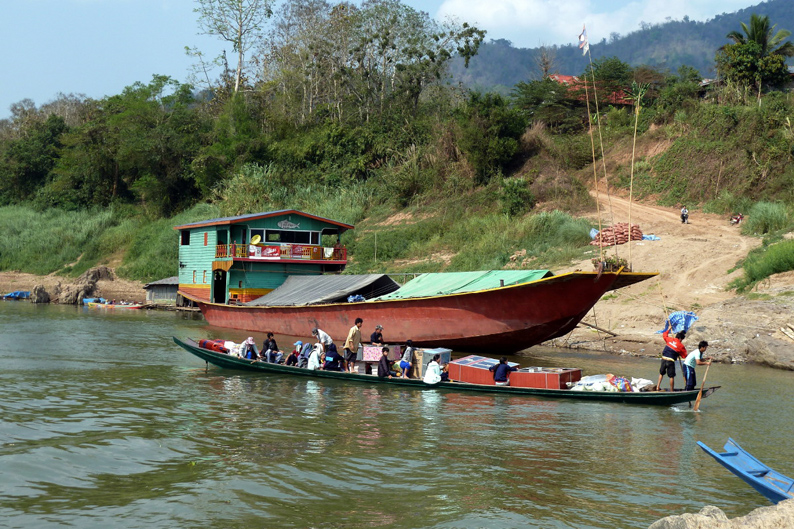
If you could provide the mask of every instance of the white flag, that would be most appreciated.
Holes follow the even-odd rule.
[[[589,43],[587,38],[586,29],[585,25],[583,25],[583,29],[582,33],[578,36],[579,44],[579,48],[583,50],[583,55],[586,55],[589,50]]]

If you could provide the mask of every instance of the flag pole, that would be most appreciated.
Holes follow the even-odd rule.
[[[599,233],[603,230],[601,214],[600,210],[599,189],[597,174],[597,164],[595,152],[594,137],[589,101],[589,92],[586,74],[584,78],[584,83],[586,94],[586,105],[588,120],[588,128],[591,141],[591,149],[593,164],[594,182],[596,194],[597,217],[598,221]],[[579,36],[580,46],[585,52],[589,52],[589,45],[587,41],[586,28],[583,23],[583,31]],[[599,247],[599,261],[603,263],[604,259],[603,240]],[[591,62],[591,71],[592,69],[592,60]],[[601,269],[599,264],[599,273]]]

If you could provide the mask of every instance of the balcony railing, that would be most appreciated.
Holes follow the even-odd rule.
[[[304,260],[327,261],[347,261],[347,248],[336,248],[308,245],[287,244],[283,245],[261,245],[221,244],[216,246],[215,258],[228,258],[262,260]]]

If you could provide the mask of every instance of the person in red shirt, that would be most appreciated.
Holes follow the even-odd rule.
[[[675,364],[677,359],[686,357],[687,353],[686,349],[682,342],[686,335],[686,331],[681,331],[673,337],[669,337],[671,327],[663,332],[662,336],[665,342],[665,347],[662,352],[662,359],[659,374],[659,378],[655,389],[659,392],[663,377],[666,373],[670,380],[670,390],[674,392]]]

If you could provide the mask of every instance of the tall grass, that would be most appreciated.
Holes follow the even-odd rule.
[[[785,205],[779,203],[759,202],[752,206],[746,219],[742,224],[742,233],[746,235],[761,234],[767,234],[787,227],[789,223],[789,216]]]
[[[119,220],[112,210],[102,210],[74,212],[55,209],[39,212],[20,206],[0,207],[0,225],[3,229],[0,233],[0,270],[18,270],[24,272],[43,275],[63,270],[70,271],[66,266],[81,260],[84,253],[107,230],[117,225]]]
[[[716,198],[709,201],[704,205],[704,212],[713,213],[724,215],[732,215],[740,213],[747,215],[752,208],[753,202],[751,198],[745,195],[738,195],[724,189]]]
[[[741,291],[750,286],[774,274],[790,271],[794,269],[794,240],[788,240],[757,249],[750,253],[743,263],[744,274],[744,278],[733,284],[732,285]]]

